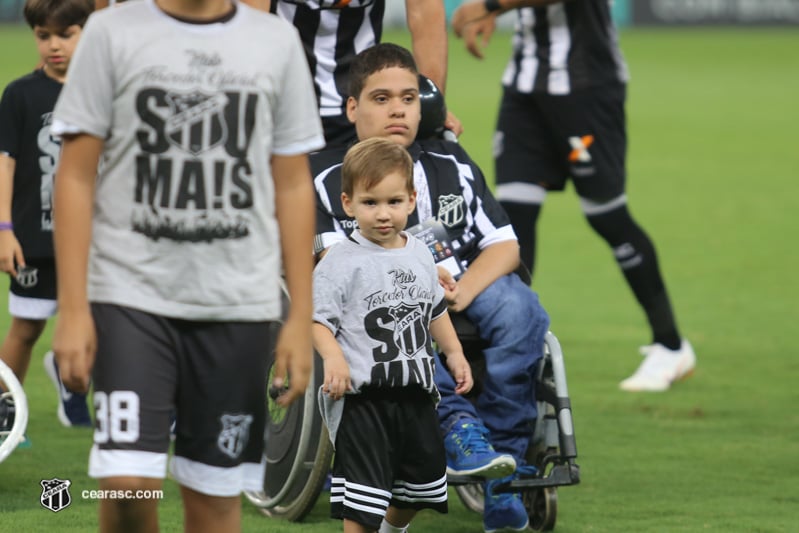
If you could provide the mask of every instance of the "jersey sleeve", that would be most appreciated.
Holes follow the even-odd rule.
[[[325,143],[315,95],[306,58],[297,31],[291,28],[291,38],[287,47],[282,78],[282,84],[278,102],[272,107],[275,126],[273,152],[277,155],[298,155],[321,149]]]
[[[325,256],[315,268],[313,278],[313,321],[325,325],[335,336],[341,325],[341,319],[344,299],[341,279],[343,272],[339,270],[336,276],[336,262],[333,256]]]
[[[111,39],[107,26],[98,22],[94,13],[86,25],[70,65],[69,75],[54,110],[54,119],[51,131],[55,136],[70,133],[86,133],[102,139],[108,138],[113,112],[114,66],[111,58],[112,52]]]
[[[4,153],[14,159],[18,159],[19,147],[19,140],[24,120],[24,107],[19,100],[16,90],[16,86],[13,82],[6,87],[0,100],[0,153]]]

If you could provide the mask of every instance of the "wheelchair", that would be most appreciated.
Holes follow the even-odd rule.
[[[322,359],[315,355],[310,383],[305,395],[287,408],[280,407],[272,397],[267,398],[267,419],[264,458],[266,462],[266,472],[262,490],[245,492],[246,498],[266,516],[300,522],[313,508],[326,481],[333,455],[333,448],[316,402],[316,393],[324,380]],[[577,484],[580,480],[580,468],[575,462],[577,453],[562,350],[556,336],[549,331],[545,336],[544,355],[536,370],[537,418],[528,449],[527,463],[536,466],[537,474],[502,483],[495,490],[499,492],[521,492],[530,520],[530,528],[539,531],[553,530],[557,516],[557,487]],[[484,372],[483,341],[465,317],[454,314],[453,321],[475,377],[475,389],[479,389],[480,377]],[[478,513],[483,513],[483,478],[475,476],[449,476],[448,481],[468,509]],[[274,350],[270,350],[269,377],[271,382]],[[284,301],[289,304],[284,291]]]
[[[23,388],[13,372],[4,362],[0,361],[0,427],[0,463],[4,461],[24,438],[28,420],[28,410],[26,397]]]

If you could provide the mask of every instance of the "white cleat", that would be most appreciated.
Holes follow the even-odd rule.
[[[641,347],[641,353],[645,358],[643,362],[632,376],[622,381],[619,385],[620,389],[627,391],[639,391],[660,392],[668,390],[672,383],[688,377],[694,370],[696,363],[696,358],[693,348],[687,340],[683,339],[679,350],[671,350],[658,343]]]

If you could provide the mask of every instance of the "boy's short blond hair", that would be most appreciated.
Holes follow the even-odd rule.
[[[392,141],[383,138],[375,137],[360,142],[352,146],[345,155],[342,168],[342,192],[351,197],[356,184],[362,185],[366,190],[370,189],[392,172],[399,172],[406,180],[406,188],[409,193],[414,193],[413,168],[414,162],[407,150],[402,146]]]
[[[26,0],[23,11],[25,20],[31,28],[38,26],[42,27],[51,25],[60,28],[67,28],[73,25],[84,26],[89,16],[95,9],[94,0]]]

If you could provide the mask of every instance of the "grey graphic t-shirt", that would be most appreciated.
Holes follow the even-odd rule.
[[[430,253],[421,241],[409,236],[405,248],[385,249],[367,240],[356,230],[349,239],[333,245],[314,271],[314,320],[330,329],[335,335],[349,365],[352,384],[355,390],[366,384],[375,387],[404,387],[416,385],[436,396],[437,392],[433,379],[434,365],[432,342],[429,330],[430,321],[447,311],[443,288],[439,285],[437,271]]]
[[[142,0],[99,11],[90,17],[70,68],[70,75],[55,110],[54,132],[63,133],[84,132],[106,141],[96,186],[89,274],[89,299],[128,306],[167,316],[201,320],[271,320],[280,316],[279,282],[281,255],[270,161],[271,155],[299,155],[319,148],[324,144],[313,88],[297,30],[278,18],[237,3],[235,16],[209,24],[192,24],[168,16],[150,0]]]

